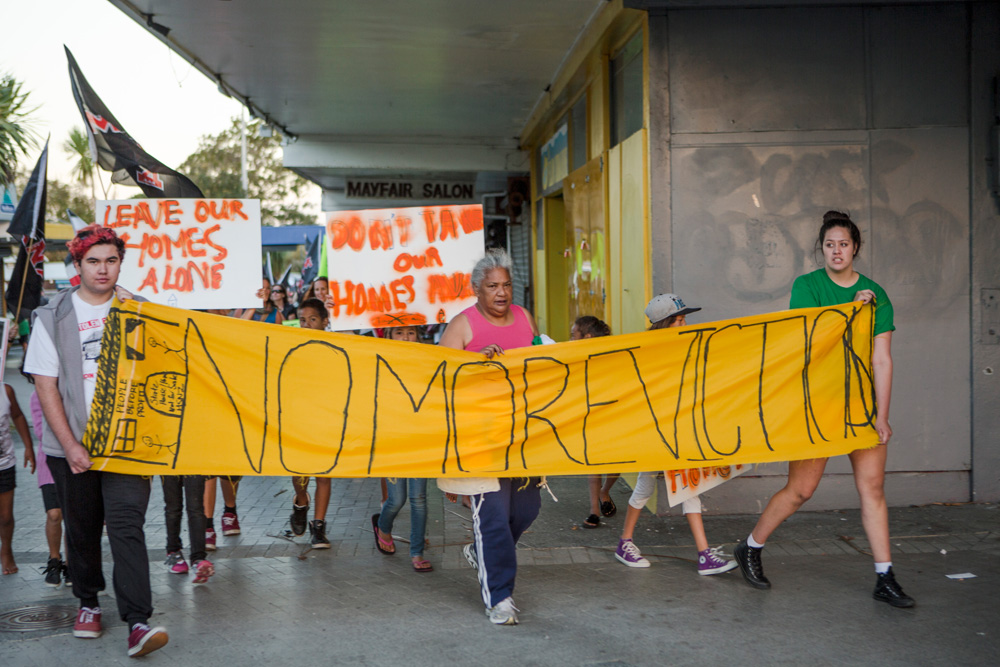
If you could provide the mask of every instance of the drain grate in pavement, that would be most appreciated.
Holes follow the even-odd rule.
[[[77,615],[78,609],[72,606],[61,606],[33,605],[0,612],[0,631],[7,632],[29,632],[58,629],[72,626]]]

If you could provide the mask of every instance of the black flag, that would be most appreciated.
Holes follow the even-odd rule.
[[[83,118],[96,164],[105,170],[112,172],[112,183],[139,187],[148,198],[202,198],[203,194],[195,184],[185,176],[167,167],[143,150],[139,144],[125,131],[87,82],[70,51],[66,48],[73,94]]]
[[[302,269],[302,276],[303,284],[307,286],[311,284],[317,277],[319,269],[322,235],[316,235],[312,241],[307,244],[305,257]]]
[[[33,170],[8,228],[8,233],[20,241],[21,245],[12,276],[5,295],[5,299],[9,310],[14,313],[16,323],[22,314],[40,306],[42,284],[44,272],[46,185],[48,141],[45,146]]]
[[[281,277],[278,281],[278,285],[287,288],[288,286],[288,280],[291,270],[291,264],[283,272]]]

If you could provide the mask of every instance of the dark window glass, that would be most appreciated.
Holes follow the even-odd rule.
[[[543,204],[544,198],[539,198],[536,202],[535,220],[536,230],[536,250],[545,250],[545,245],[544,240],[545,236],[544,223],[542,214],[543,210]]]
[[[611,61],[611,137],[612,145],[617,145],[643,127],[643,83],[642,34],[640,30]]]

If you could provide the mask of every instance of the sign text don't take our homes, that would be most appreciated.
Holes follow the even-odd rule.
[[[336,212],[330,214],[326,226],[329,290],[333,305],[330,311],[331,328],[335,330],[444,323],[475,302],[471,282],[471,269],[484,252],[482,207],[478,205],[435,206]]]

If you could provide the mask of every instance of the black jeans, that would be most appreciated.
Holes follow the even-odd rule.
[[[180,534],[182,510],[186,507],[190,537],[190,559],[192,564],[206,558],[205,540],[207,523],[204,506],[205,477],[200,475],[186,475],[184,476],[161,476],[165,507],[165,520],[167,536],[166,551],[169,553],[182,550],[183,546]]]
[[[73,474],[65,458],[49,456],[47,461],[53,476],[62,509],[66,532],[68,564],[74,594],[84,605],[93,605],[105,585],[102,564],[102,532],[106,523],[113,560],[113,585],[121,619],[130,625],[147,622],[152,613],[152,602],[148,558],[143,527],[150,494],[151,478],[90,470],[79,474]]]

